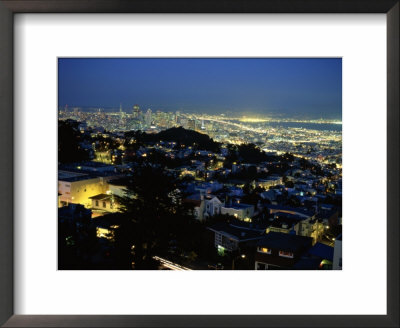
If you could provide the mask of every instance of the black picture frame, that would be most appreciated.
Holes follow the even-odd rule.
[[[0,159],[0,199],[2,211],[0,218],[0,323],[7,327],[157,327],[161,326],[188,327],[331,327],[399,327],[399,147],[399,15],[400,7],[399,0],[273,0],[269,1],[253,0],[168,0],[88,0],[37,0],[0,0],[0,148],[2,152]],[[13,306],[13,214],[14,200],[13,177],[14,173],[13,152],[13,134],[19,132],[13,126],[13,16],[17,13],[385,13],[387,18],[387,315],[371,315],[367,316],[355,315],[292,315],[288,316],[274,315],[243,315],[235,316],[219,315],[207,316],[169,315],[96,316],[80,315],[14,315]]]

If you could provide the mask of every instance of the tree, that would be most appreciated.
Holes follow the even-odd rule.
[[[220,149],[220,143],[216,142],[206,134],[199,133],[195,131],[191,130],[187,130],[181,127],[174,127],[160,132],[156,134],[147,134],[140,131],[136,132],[129,132],[124,135],[131,137],[135,137],[137,141],[146,143],[149,142],[170,141],[177,142],[176,149],[180,149],[180,145],[190,146],[194,149],[199,149],[212,151],[217,153]]]
[[[73,269],[90,269],[94,268],[91,260],[98,249],[95,226],[91,223],[91,212],[83,207],[83,205],[78,205],[73,209],[71,209],[71,216],[67,218],[58,217],[58,268],[66,270]]]
[[[192,214],[192,208],[183,201],[184,196],[180,191],[180,181],[173,176],[169,175],[161,168],[155,168],[149,165],[144,165],[136,169],[126,189],[126,196],[119,199],[123,213],[129,218],[123,228],[130,231],[129,235],[120,233],[116,238],[116,242],[122,247],[125,254],[130,251],[132,256],[127,256],[127,262],[131,257],[136,269],[144,269],[153,268],[153,256],[166,254],[173,240],[180,253],[185,250],[195,251],[197,225]]]
[[[227,147],[228,153],[225,157],[223,165],[224,168],[231,168],[232,164],[233,163],[238,161],[239,159],[237,153],[237,146],[236,146],[232,144],[228,144]]]
[[[285,182],[284,183],[285,187],[290,188],[294,188],[294,183],[292,181],[288,180]]]
[[[241,201],[246,204],[250,204],[256,206],[261,199],[261,197],[255,192],[251,192],[250,194],[243,196]]]
[[[252,193],[253,189],[253,188],[250,182],[249,182],[245,183],[245,184],[242,189],[245,195],[246,193],[247,195]]]
[[[78,162],[90,159],[89,152],[85,151],[81,146],[83,139],[78,127],[79,123],[73,120],[58,120],[58,161],[61,163],[65,163]]]
[[[248,163],[259,163],[267,160],[267,156],[264,151],[260,150],[257,146],[251,143],[249,144],[241,144],[238,148],[239,157],[244,161]]]

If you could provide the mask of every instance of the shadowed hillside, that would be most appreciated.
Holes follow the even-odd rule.
[[[126,136],[130,137],[134,137],[140,142],[157,142],[161,141],[172,142],[176,142],[178,146],[182,145],[187,146],[191,146],[195,149],[199,149],[212,151],[216,152],[219,151],[220,144],[212,139],[208,135],[196,132],[196,131],[184,129],[183,127],[175,127],[160,132],[156,134],[149,134],[139,131],[132,132],[127,132]]]

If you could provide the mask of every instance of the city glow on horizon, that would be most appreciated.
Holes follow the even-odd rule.
[[[243,117],[239,119],[239,121],[247,123],[258,123],[267,122],[271,120],[269,119],[257,118],[245,117]]]

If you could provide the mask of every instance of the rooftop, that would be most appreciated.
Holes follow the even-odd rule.
[[[254,207],[253,205],[242,203],[235,203],[230,205],[226,205],[223,207],[227,208],[231,208],[239,210]]]
[[[280,212],[279,211],[274,213],[276,216],[277,214],[277,220],[284,222],[295,223],[302,221],[309,218],[307,218],[301,215],[291,214],[292,213]]]
[[[333,247],[317,242],[309,251],[309,254],[319,257],[322,259],[326,259],[330,261],[333,261],[333,257],[334,249]]]
[[[58,173],[58,180],[63,181],[71,182],[76,181],[91,179],[96,178],[85,173],[72,172],[70,171],[59,170]]]
[[[106,200],[111,198],[111,195],[105,194],[100,194],[90,197],[89,198],[89,199],[96,200]]]
[[[267,204],[269,205],[265,206],[269,209],[274,210],[284,211],[297,213],[303,215],[309,216],[313,216],[314,214],[314,213],[304,208],[298,207],[291,207],[280,205]]]
[[[287,251],[296,252],[311,246],[312,244],[312,238],[296,235],[282,233],[276,232],[270,232],[260,240],[257,245],[273,249],[278,249],[283,251]]]
[[[262,238],[262,232],[239,227],[223,222],[219,222],[208,228],[210,230],[230,235],[235,239],[239,241],[242,241]]]
[[[101,168],[105,168],[114,169],[114,166],[100,162],[90,161],[87,161],[83,162],[73,163],[67,164],[63,164],[64,167],[72,168],[76,167],[75,168],[79,167],[83,168],[83,167],[95,169]]]
[[[102,163],[87,161],[89,162],[60,164],[59,167],[59,171],[68,172],[71,174],[84,174],[89,175],[94,177],[105,176],[111,176],[116,174],[116,170],[114,166]]]

